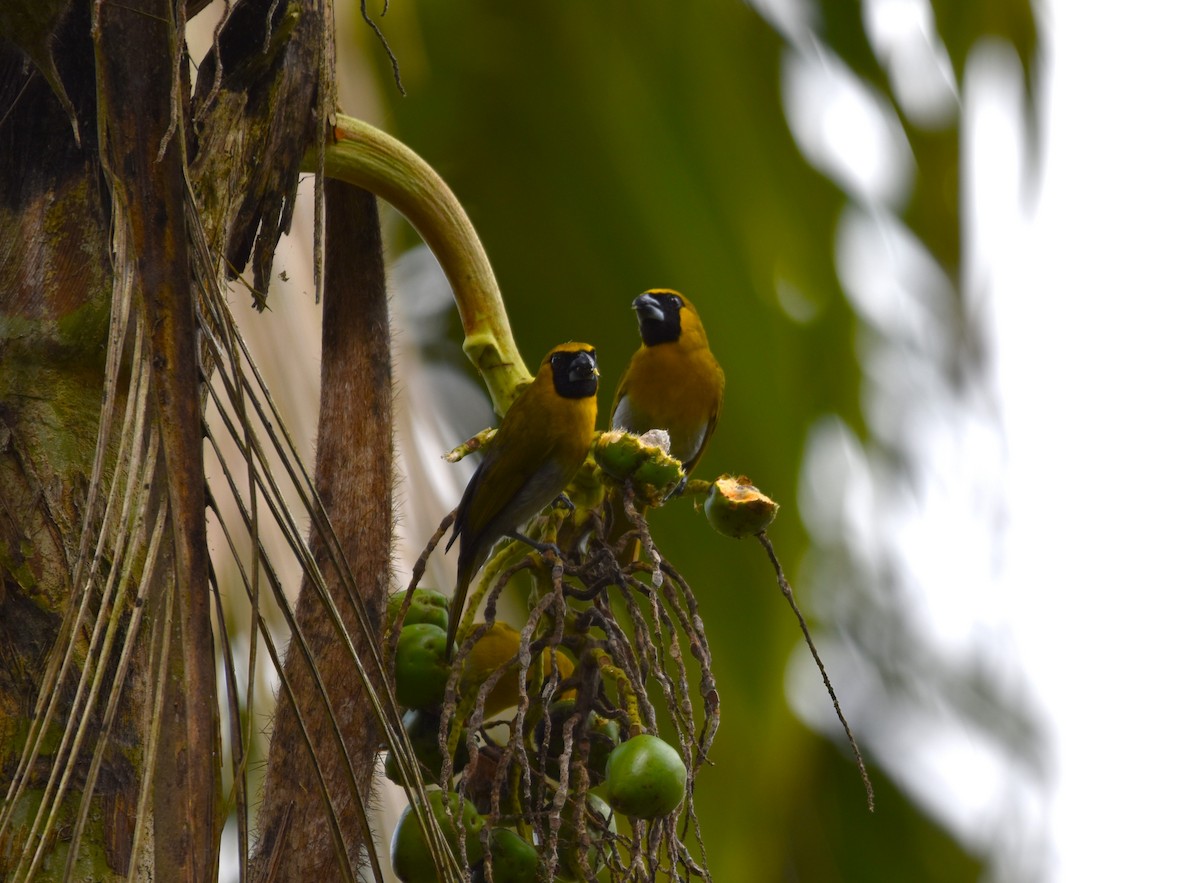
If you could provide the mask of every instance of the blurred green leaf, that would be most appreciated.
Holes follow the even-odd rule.
[[[598,347],[604,409],[638,340],[630,302],[639,291],[658,286],[678,287],[695,301],[728,377],[725,412],[699,476],[744,472],[784,506],[771,532],[785,566],[793,575],[810,549],[796,494],[809,430],[832,414],[870,445],[877,442],[863,412],[863,324],[841,287],[834,256],[838,225],[851,198],[806,160],[793,137],[782,107],[781,59],[794,48],[750,6],[733,1],[494,4],[477,0],[420,0],[394,8],[380,22],[399,55],[408,97],[395,93],[388,64],[364,26],[358,43],[374,64],[376,90],[388,100],[390,130],[438,168],[468,209],[492,260],[527,362],[565,339],[587,340]],[[717,880],[975,880],[980,865],[882,779],[879,813],[867,818],[861,784],[852,767],[830,766],[830,747],[799,724],[784,700],[784,670],[800,635],[757,543],[719,538],[684,500],[652,515],[659,546],[693,583],[715,654],[723,717],[711,768],[700,772],[698,801],[710,865]],[[862,4],[821,2],[810,8],[814,40],[896,109],[918,170],[907,199],[896,211],[957,287],[962,258],[959,118],[933,131],[908,120],[862,23]],[[986,36],[1013,42],[1031,83],[1038,42],[1029,3],[937,1],[933,6],[960,85],[969,50]],[[974,332],[961,317],[938,327],[955,349]],[[344,7],[343,29],[357,7]]]

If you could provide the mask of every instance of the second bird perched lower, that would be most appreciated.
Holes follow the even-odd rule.
[[[447,647],[449,655],[472,579],[487,558],[492,546],[504,536],[516,536],[521,527],[561,494],[584,461],[591,445],[597,413],[596,395],[599,375],[594,348],[588,344],[571,342],[553,348],[543,360],[531,384],[524,389],[509,408],[461,499],[447,550],[460,538],[459,559],[455,592],[450,606]]]

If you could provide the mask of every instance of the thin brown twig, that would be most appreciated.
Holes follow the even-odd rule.
[[[765,530],[756,535],[766,551],[776,572],[777,580],[781,590],[797,618],[811,654],[818,667],[828,694],[854,754],[855,760],[866,791],[868,810],[874,813],[875,805],[874,790],[861,752],[848,722],[843,713],[837,696],[822,660],[817,650],[805,618],[797,606],[792,590]]]

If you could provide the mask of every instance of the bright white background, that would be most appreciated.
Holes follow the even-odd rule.
[[[1200,197],[1200,5],[1168,0],[1136,4],[1050,0],[1039,9],[1043,41],[1041,166],[1034,179],[1022,173],[1022,149],[1014,126],[1022,97],[1013,84],[1015,59],[1003,46],[981,47],[971,59],[963,101],[969,302],[980,312],[988,349],[980,421],[925,426],[915,441],[930,476],[911,511],[844,512],[871,482],[863,453],[836,450],[810,472],[850,476],[833,494],[843,518],[832,525],[870,553],[875,530],[898,552],[917,590],[911,598],[933,645],[950,654],[979,647],[1010,686],[1025,681],[1047,730],[1048,781],[1043,785],[1004,764],[975,733],[949,719],[940,730],[894,728],[872,748],[892,774],[976,850],[1003,856],[996,869],[1000,881],[1200,881],[1200,856],[1195,847],[1200,766],[1195,750],[1200,662],[1195,633],[1200,611]],[[911,173],[894,131],[839,79],[835,62],[803,54],[790,70],[793,129],[807,153],[869,202],[889,203]],[[849,294],[868,321],[901,333],[937,300],[933,285],[893,256],[903,249],[862,239],[867,254],[842,269]],[[874,36],[920,62],[929,45],[929,7],[920,0],[874,0],[866,5]],[[798,713],[838,735],[804,653],[797,652]],[[953,100],[927,65],[923,79],[928,108]],[[788,3],[759,2],[786,32]],[[999,499],[998,523],[978,503],[980,490]]]
[[[1048,84],[1044,178],[1036,208],[996,249],[991,307],[1007,454],[1006,496],[1009,515],[997,595],[1024,667],[1054,725],[1050,879],[1067,883],[1117,880],[1200,881],[1195,798],[1200,782],[1196,752],[1200,526],[1200,225],[1200,53],[1196,49],[1200,9],[1182,0],[1129,4],[1057,1],[1047,6]]]

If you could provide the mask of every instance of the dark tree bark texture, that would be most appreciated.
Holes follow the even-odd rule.
[[[252,263],[263,299],[277,240],[291,222],[302,156],[320,140],[332,110],[332,12],[329,0],[242,0],[219,42],[200,70],[193,100],[184,45],[184,6],[168,0],[93,3],[89,0],[5,0],[0,11],[0,788],[6,801],[38,708],[56,690],[19,800],[1,804],[0,879],[30,854],[24,848],[61,747],[81,732],[81,747],[51,831],[37,833],[40,878],[125,879],[136,861],[135,875],[163,880],[210,880],[215,875],[219,759],[201,449],[201,348],[196,344],[200,254],[210,254],[228,276]],[[131,359],[147,358],[151,387],[149,410],[156,467],[146,480],[145,519],[164,509],[171,514],[158,556],[149,560],[146,546],[117,550],[84,522],[89,492],[104,505],[114,479],[116,442],[103,449],[105,396],[117,415],[123,413]],[[133,563],[128,573],[148,588],[108,613],[74,593],[93,560],[92,583],[101,586],[121,555]],[[116,386],[104,391],[111,314],[116,285],[133,294],[134,322],[144,333],[144,350],[135,352],[129,335],[121,347]],[[167,643],[163,713],[152,721],[154,628],[128,640],[131,618],[144,609],[147,622],[172,622],[160,635]],[[83,664],[91,638],[112,622],[118,652],[98,671]],[[83,727],[71,723],[76,690],[93,690],[102,704]],[[132,855],[143,784],[154,771],[142,814],[143,855]],[[61,864],[71,839],[82,833],[82,845],[72,873]],[[91,786],[84,781],[101,739],[107,741]],[[129,664],[117,681],[116,655],[128,644]],[[58,657],[67,660],[54,683],[43,677]],[[98,448],[109,452],[95,476],[92,465]],[[157,730],[157,752],[147,751]]]

